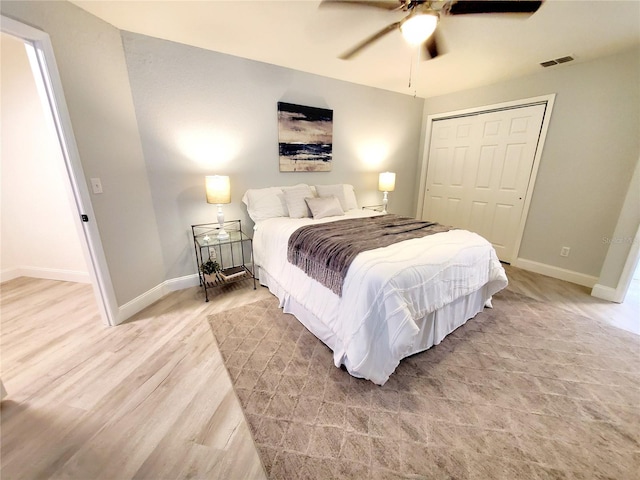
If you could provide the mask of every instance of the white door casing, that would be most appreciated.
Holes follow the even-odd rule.
[[[76,210],[74,217],[84,255],[86,260],[99,312],[104,324],[110,326],[118,324],[118,307],[89,194],[67,107],[50,37],[47,33],[7,17],[1,15],[1,28],[3,32],[23,40],[27,46],[27,54],[32,62],[38,65],[39,76],[36,80],[42,87],[48,103],[65,164],[69,184]],[[80,221],[81,214],[86,216],[87,221]]]
[[[549,96],[461,112],[455,112],[429,117],[417,217],[477,232],[491,242],[501,260],[510,263],[516,259],[522,236],[542,148],[547,130],[553,96]]]

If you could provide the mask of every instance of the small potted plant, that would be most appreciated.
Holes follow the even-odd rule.
[[[208,283],[215,283],[217,279],[217,273],[221,270],[220,266],[217,261],[210,258],[201,265],[201,270],[204,275],[204,281]]]

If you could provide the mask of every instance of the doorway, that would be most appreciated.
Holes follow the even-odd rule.
[[[2,116],[2,151],[0,160],[1,217],[0,283],[20,277],[38,278],[85,283],[90,283],[88,271],[76,229],[70,202],[71,196],[68,186],[64,181],[63,160],[53,126],[38,90],[23,41],[5,33],[0,33],[0,44]]]
[[[515,262],[521,241],[538,165],[547,130],[553,96],[459,112],[451,112],[429,117],[417,217],[477,232],[492,243],[500,260],[506,263]]]
[[[69,115],[49,36],[43,32],[2,15],[2,32],[20,40],[24,43],[32,66],[35,80],[44,102],[50,108],[45,108],[45,115],[50,114],[64,165],[64,181],[68,183],[73,202],[72,215],[100,314],[104,324],[109,326],[118,324],[118,309],[105,258],[90,200],[89,194],[74,138]]]

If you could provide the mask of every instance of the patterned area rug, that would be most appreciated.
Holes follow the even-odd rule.
[[[404,360],[383,388],[355,378],[333,365],[332,353],[291,315],[283,314],[275,297],[208,317],[269,477],[275,479],[385,478],[468,479],[637,479],[640,468],[640,337],[505,290],[494,297],[494,309],[487,309],[446,338],[440,345]]]

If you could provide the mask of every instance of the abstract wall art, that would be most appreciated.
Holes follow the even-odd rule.
[[[279,153],[279,162],[280,172],[324,172],[331,171],[332,165],[332,134],[333,110],[297,105],[278,101]]]

